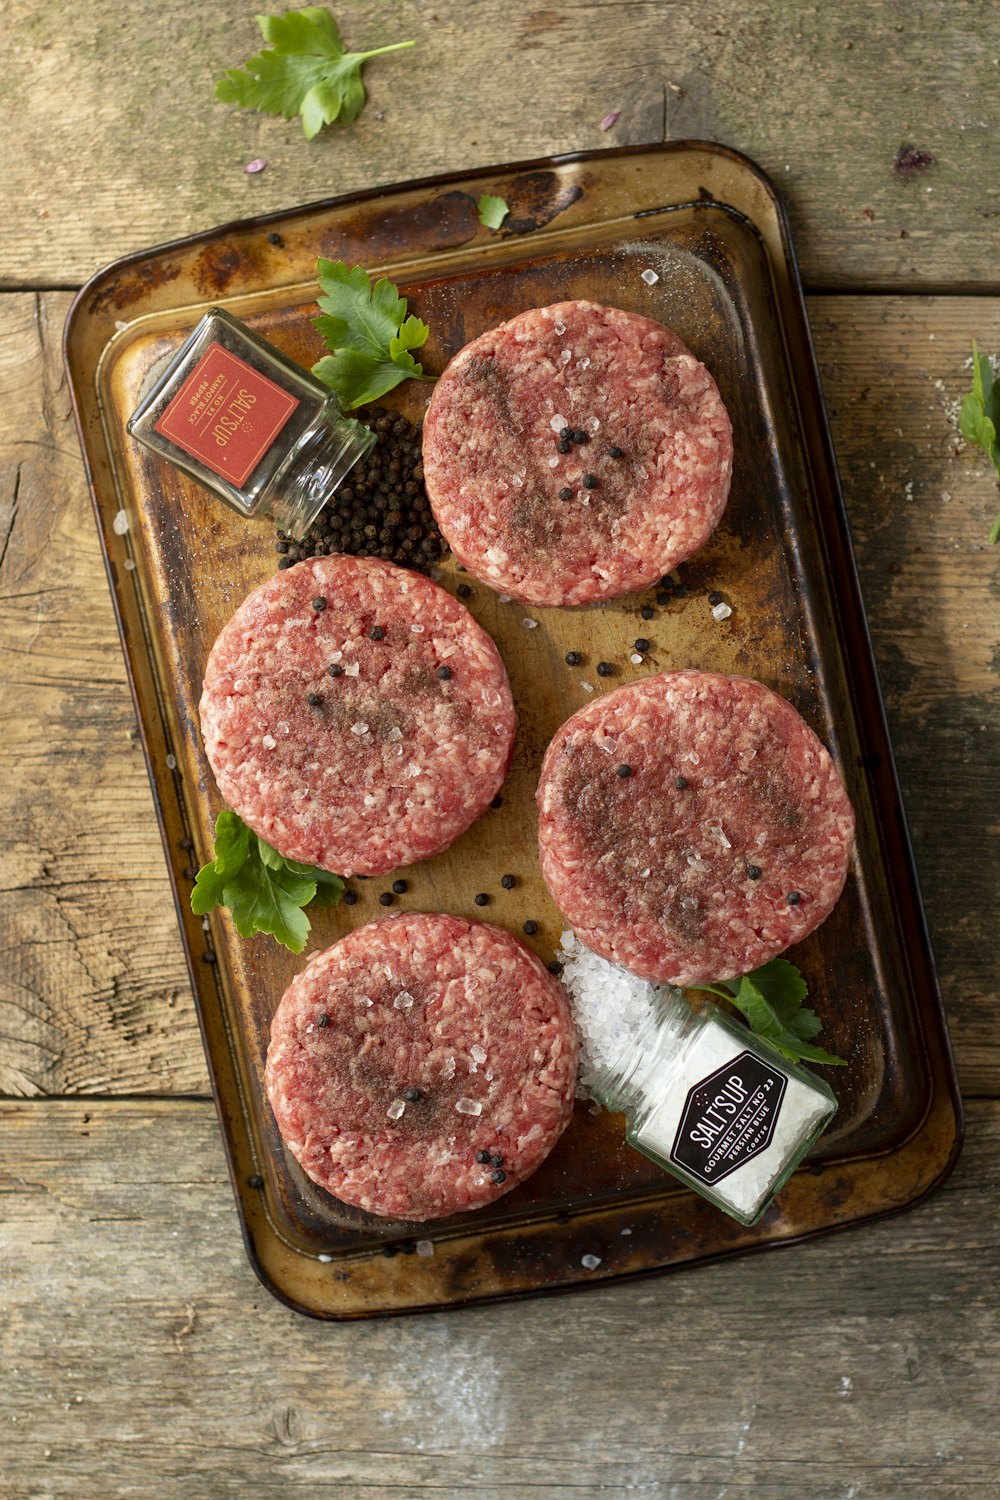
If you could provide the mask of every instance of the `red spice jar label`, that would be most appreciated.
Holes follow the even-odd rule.
[[[180,448],[239,489],[243,485],[299,404],[300,400],[234,354],[214,342],[206,350],[154,426]]]

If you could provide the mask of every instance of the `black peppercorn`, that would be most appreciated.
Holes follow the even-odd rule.
[[[216,964],[217,958],[214,950],[208,949],[202,955],[203,962],[211,966]]]
[[[502,805],[503,799],[501,794],[497,794],[490,803],[491,808],[495,810],[500,808]]]
[[[558,431],[558,436],[561,441],[569,442],[573,437],[573,432],[571,428],[567,426],[565,426]]]
[[[507,1174],[502,1168],[498,1168],[491,1173],[491,1180],[497,1185],[503,1184],[506,1180]]]
[[[392,885],[392,890],[396,895],[404,894],[407,890],[407,882],[402,879],[396,879]]]
[[[389,892],[382,892],[379,896],[379,904],[385,907],[393,905],[394,901],[393,895]]]
[[[396,1245],[388,1244],[383,1247],[382,1254],[385,1258],[394,1258],[398,1253]]]
[[[315,692],[310,692],[307,696],[307,701],[309,705],[313,707],[320,706],[323,702],[323,696]]]
[[[558,493],[559,499],[563,501],[570,501],[573,497],[573,489],[567,486],[560,489]]]
[[[593,473],[588,473],[583,476],[582,483],[585,489],[593,489],[597,487],[597,478]]]
[[[475,1154],[475,1161],[480,1164],[483,1165],[489,1164],[491,1160],[491,1154],[488,1150],[480,1149]]]
[[[474,895],[474,902],[478,907],[482,907],[488,904],[489,898],[486,893],[481,892]]]
[[[617,767],[617,776],[622,779],[628,779],[633,775],[633,770],[631,766],[627,764],[622,764]]]
[[[322,596],[312,599],[312,608],[317,612],[321,612],[325,610],[327,606],[327,599]]]
[[[418,1102],[424,1097],[420,1089],[416,1087],[409,1087],[403,1091],[402,1096],[404,1100],[411,1103]]]
[[[619,459],[623,456],[623,452],[620,447],[613,445],[607,451],[610,458],[615,459]]]
[[[794,906],[799,904],[801,900],[801,895],[797,891],[793,891],[788,894],[787,898],[788,904]]]
[[[568,454],[571,450],[571,443],[567,440],[560,440],[557,445],[558,452],[561,454]]]
[[[343,667],[338,663],[332,663],[328,668],[328,673],[331,678],[339,678],[343,673]]]
[[[501,885],[506,891],[514,888],[516,883],[515,876],[511,874],[504,874],[501,878]]]
[[[682,791],[688,787],[688,780],[683,776],[677,776],[674,782],[675,788]]]
[[[662,607],[668,605],[671,601],[672,593],[665,591],[657,592],[656,599],[656,603]]]
[[[573,430],[572,437],[573,442],[579,445],[583,445],[589,442],[589,436],[587,432],[581,429]]]
[[[328,1014],[322,1012],[317,1019],[316,1024],[319,1029],[325,1029],[329,1027],[330,1023],[330,1018]]]
[[[347,889],[343,894],[342,899],[344,904],[348,906],[352,906],[357,903],[358,898],[358,894],[355,890]]]
[[[646,605],[641,608],[640,612],[642,619],[647,621],[652,620],[655,616],[655,612],[652,606]]]
[[[370,639],[377,642],[385,638],[385,629],[378,625],[374,625],[369,632]]]
[[[634,651],[641,653],[649,652],[651,643],[648,638],[641,637],[634,640]]]
[[[283,246],[284,242],[282,236],[277,231],[272,231],[267,235],[267,239],[270,244],[277,247]]]
[[[761,867],[751,864],[747,866],[746,873],[748,879],[755,881],[759,879],[762,873]]]
[[[682,583],[678,583],[674,589],[674,594],[676,598],[682,598],[686,597],[687,591],[687,587]]]
[[[562,975],[562,964],[557,960],[551,960],[547,966],[548,972],[556,976]]]
[[[716,606],[723,602],[723,596],[717,589],[708,594],[708,601],[711,606]]]
[[[457,595],[463,599],[471,596],[472,590],[468,584],[463,583],[459,583],[456,589]]]
[[[532,919],[528,919],[523,924],[522,930],[525,934],[531,936],[538,932],[538,922]]]
[[[444,681],[450,680],[452,673],[450,668],[446,665],[442,665],[437,670],[437,676],[439,680]]]
[[[614,665],[606,661],[602,661],[597,664],[596,672],[600,677],[608,677],[614,674]]]
[[[577,666],[581,664],[583,657],[578,651],[570,651],[566,653],[564,660],[568,666]]]
[[[253,1189],[259,1189],[263,1187],[263,1179],[260,1174],[254,1173],[247,1177],[247,1185]]]

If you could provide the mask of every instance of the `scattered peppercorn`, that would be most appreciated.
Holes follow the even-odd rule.
[[[642,619],[647,621],[652,620],[655,616],[655,612],[652,606],[646,605],[641,608],[640,612]]]
[[[208,949],[202,955],[203,962],[211,966],[216,964],[217,958],[214,950]]]
[[[514,889],[516,882],[514,875],[510,874],[504,874],[501,878],[501,886],[506,890]]]
[[[604,677],[608,677],[614,674],[614,665],[606,661],[602,661],[597,664],[596,670],[598,675]]]
[[[506,1180],[507,1174],[502,1168],[498,1168],[491,1173],[491,1180],[497,1185],[503,1184]]]
[[[325,597],[320,596],[312,600],[312,608],[317,612],[321,612],[325,610],[327,606],[327,601]]]
[[[558,435],[560,441],[570,442],[573,436],[572,428],[565,426],[559,430]]]
[[[559,499],[563,501],[570,501],[573,497],[573,489],[567,486],[560,489],[558,493]]]
[[[450,680],[452,673],[450,668],[446,665],[442,665],[437,670],[437,676],[439,680],[444,681]]]
[[[720,591],[714,590],[708,594],[708,601],[711,606],[716,606],[723,602],[723,597]]]
[[[465,583],[459,583],[456,589],[456,592],[458,596],[464,599],[470,597],[472,593],[471,587]]]
[[[271,245],[281,247],[284,243],[282,236],[277,231],[271,231],[267,237],[268,241]]]
[[[538,932],[538,922],[532,919],[528,919],[523,924],[522,930],[525,934],[531,936]]]
[[[489,900],[488,894],[481,892],[474,895],[474,902],[478,907],[482,907],[488,904]]]
[[[397,1247],[392,1244],[388,1244],[383,1247],[382,1254],[386,1258],[394,1258],[397,1254]]]
[[[189,838],[185,838],[179,841],[179,846],[182,850],[191,851],[194,847],[193,841]]]
[[[593,473],[588,473],[583,476],[582,483],[584,488],[589,489],[593,489],[597,487],[597,478]]]
[[[607,451],[610,458],[615,459],[619,459],[623,456],[623,452],[621,448],[613,444]]]
[[[496,1168],[502,1167],[504,1163],[504,1157],[500,1154],[492,1154],[491,1161],[492,1165]]]
[[[491,1159],[491,1154],[488,1150],[480,1149],[475,1154],[475,1161],[482,1165],[490,1164]]]
[[[369,632],[370,639],[377,642],[385,638],[385,629],[378,625],[374,625]]]
[[[503,799],[501,794],[497,794],[492,801],[490,805],[493,810],[499,809],[502,805]]]
[[[184,873],[186,878],[190,880],[195,880],[198,874],[197,868],[192,865],[186,868]]]
[[[247,1177],[247,1184],[250,1188],[259,1189],[263,1186],[263,1179],[260,1174],[254,1173]]]
[[[656,599],[656,603],[662,607],[667,605],[671,602],[672,594],[666,591],[657,592]]]
[[[576,666],[580,665],[583,659],[579,652],[571,650],[567,652],[564,659],[566,664],[570,666]]]
[[[629,779],[633,773],[632,767],[627,764],[620,764],[617,768],[617,776],[622,779]]]
[[[587,432],[581,429],[573,430],[572,437],[573,442],[579,445],[583,445],[589,442],[589,436]]]
[[[411,1240],[401,1241],[398,1247],[400,1253],[407,1255],[415,1254],[416,1248],[415,1242]]]
[[[389,892],[382,892],[378,897],[380,905],[387,907],[393,905],[394,901],[393,895]]]
[[[404,894],[408,889],[406,880],[398,879],[392,883],[392,891],[398,895]]]
[[[682,583],[675,584],[674,592],[675,598],[682,598],[686,597],[687,592],[687,587]]]
[[[682,791],[688,787],[688,780],[683,776],[677,776],[674,782],[675,788]]]
[[[762,871],[761,867],[752,864],[747,866],[746,872],[748,880],[755,881],[761,877]]]
[[[307,697],[307,701],[309,705],[314,707],[319,706],[323,703],[323,696],[315,692],[310,692]]]
[[[648,638],[641,637],[634,640],[634,649],[636,652],[645,653],[650,650],[651,643]]]
[[[560,440],[557,445],[557,449],[560,454],[568,454],[571,450],[571,443],[567,440]]]
[[[797,891],[788,892],[787,900],[789,904],[794,906],[799,904],[801,900],[801,895]]]
[[[661,577],[660,583],[660,587],[671,592],[675,586],[675,581],[669,573]]]
[[[338,663],[332,663],[328,668],[328,673],[331,678],[339,678],[343,673],[343,667]]]
[[[343,894],[342,899],[345,905],[352,906],[357,903],[358,898],[358,894],[355,890],[347,889]]]
[[[562,964],[557,960],[551,960],[547,966],[549,972],[556,976],[560,976],[563,971]]]
[[[330,1018],[328,1014],[323,1013],[318,1016],[316,1024],[321,1029],[325,1029],[329,1027],[330,1023]]]
[[[411,1103],[420,1101],[423,1097],[421,1090],[416,1087],[408,1087],[403,1093],[403,1100]]]

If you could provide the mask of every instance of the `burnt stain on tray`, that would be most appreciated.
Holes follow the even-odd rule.
[[[453,190],[418,202],[395,205],[383,203],[365,203],[337,227],[335,244],[324,243],[324,253],[332,256],[345,254],[344,245],[363,243],[366,261],[372,261],[401,249],[439,250],[460,247],[473,239],[478,231],[477,199],[465,191]]]
[[[96,289],[87,307],[88,313],[93,316],[111,309],[119,310],[132,307],[160,287],[176,279],[181,275],[182,267],[176,262],[155,258],[138,265],[124,267],[102,286]]]
[[[514,179],[507,189],[507,199],[510,209],[509,215],[502,224],[502,233],[506,236],[526,234],[545,226],[583,195],[583,188],[578,184],[560,185],[560,177],[554,171],[538,171],[520,175]]]

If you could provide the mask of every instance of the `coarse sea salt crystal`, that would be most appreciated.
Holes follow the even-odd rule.
[[[558,432],[569,425],[565,417],[561,414],[556,414],[550,419],[549,426],[554,432]],[[556,332],[565,332],[564,328],[560,329],[557,324]]]
[[[660,279],[658,274],[649,267],[640,273],[642,279],[646,284],[651,286],[657,283]]]
[[[127,572],[135,569],[136,565],[135,561],[131,558],[125,558],[123,561],[123,566]]]
[[[538,627],[538,621],[529,617],[524,617],[522,620],[522,627],[527,630],[532,630]]]
[[[336,651],[330,654],[330,661],[333,663],[337,663],[341,661],[343,655],[342,651]]]
[[[731,606],[725,602],[721,602],[712,608],[712,614],[714,619],[718,621],[724,620],[730,617],[733,612]]]
[[[177,765],[176,757],[172,754],[168,754],[165,758],[165,762],[168,769],[172,770],[176,769]]]
[[[477,1064],[481,1064],[485,1062],[487,1058],[487,1050],[478,1043],[472,1045],[470,1049],[470,1054],[472,1058]]]
[[[472,1116],[479,1116],[482,1112],[482,1102],[463,1096],[455,1102],[455,1110],[463,1115]]]
[[[112,529],[115,534],[121,536],[125,535],[129,530],[129,519],[127,513],[124,509],[120,509],[113,518],[112,525]]]
[[[590,682],[583,680],[580,684],[583,690],[588,693],[592,693],[594,690],[594,686]]]
[[[602,1262],[602,1258],[593,1254],[586,1254],[581,1257],[581,1265],[590,1270],[595,1270]]]
[[[512,596],[508,594],[502,593],[498,595],[498,602],[505,604],[511,602]]]
[[[363,806],[370,808],[376,805],[376,797],[371,794],[366,794],[363,799]]]
[[[427,1239],[416,1240],[415,1249],[417,1255],[425,1258],[432,1257],[435,1253],[435,1248],[433,1242]]]
[[[642,663],[643,659],[642,654],[635,652],[630,655],[630,662],[634,665],[638,665]]]
[[[351,733],[360,736],[369,733],[369,727],[367,723],[363,721],[358,721],[350,726]]]
[[[399,1119],[405,1111],[406,1105],[404,1100],[397,1098],[391,1102],[386,1111],[387,1117],[393,1120]]]
[[[360,669],[360,664],[356,662],[347,665],[344,669],[344,675],[351,677],[358,677]]]
[[[410,631],[415,634],[421,634],[425,632],[425,627],[421,624],[413,623],[410,627]]]
[[[393,727],[386,736],[387,740],[394,743],[400,741],[403,737],[403,731],[398,727]]]
[[[554,323],[554,330],[557,336],[562,336],[566,331],[566,325],[561,322]]]
[[[413,995],[409,992],[404,990],[398,993],[394,999],[393,1004],[394,1008],[401,1010],[407,1010],[413,1007],[414,1001]]]
[[[548,460],[548,466],[553,469],[558,466],[559,460],[558,455],[551,455]]]
[[[572,357],[572,351],[568,349],[561,350],[560,359],[563,364],[568,363]]]
[[[273,736],[269,734],[262,735],[261,743],[264,748],[271,749],[276,747],[276,741]]]

